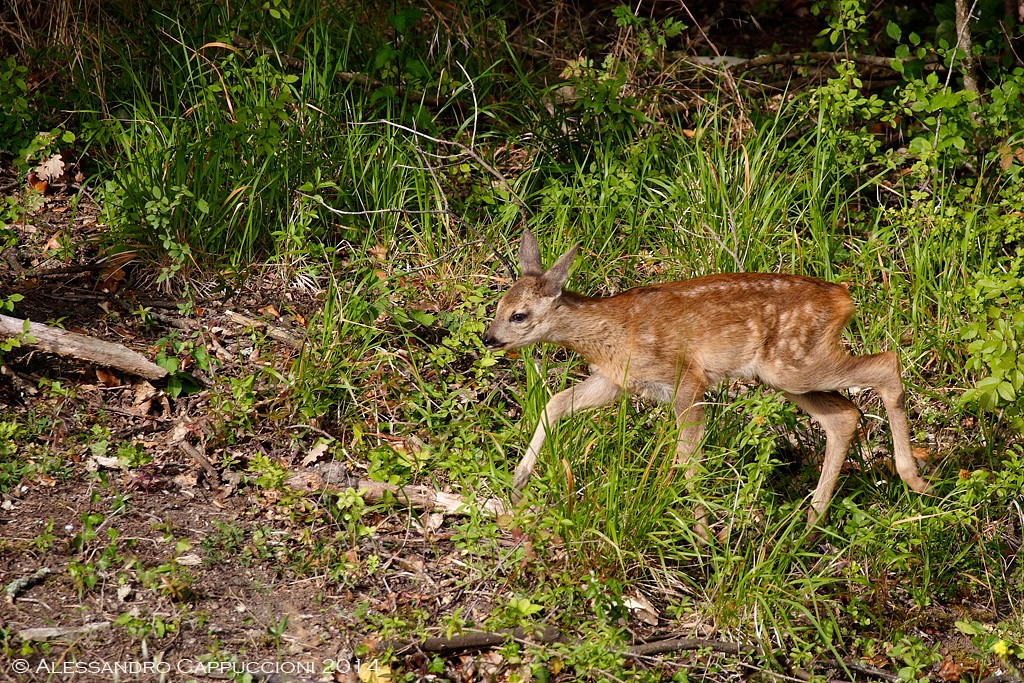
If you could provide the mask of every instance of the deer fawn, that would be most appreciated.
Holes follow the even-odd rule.
[[[562,289],[579,244],[562,255],[548,271],[542,268],[538,243],[530,230],[525,230],[519,252],[521,276],[498,303],[495,319],[487,329],[482,343],[489,349],[512,349],[543,341],[576,351],[592,366],[590,378],[553,396],[546,406],[523,458],[515,470],[514,487],[520,491],[528,482],[549,429],[561,418],[583,409],[607,404],[626,392],[673,405],[679,431],[675,460],[689,479],[695,473],[691,458],[700,445],[704,430],[702,398],[707,389],[725,378],[754,379],[782,393],[821,424],[827,437],[820,479],[813,495],[807,526],[813,526],[824,513],[831,498],[860,416],[858,408],[837,390],[870,386],[879,394],[889,415],[896,471],[911,489],[922,493],[929,487],[919,474],[912,454],[898,357],[891,352],[851,357],[839,338],[854,309],[846,288],[809,277],[756,273],[721,274],[632,289],[610,297],[588,297]],[[703,511],[696,513],[703,528]]]

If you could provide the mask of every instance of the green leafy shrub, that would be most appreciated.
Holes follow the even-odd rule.
[[[0,149],[20,157],[20,150],[31,141],[35,134],[31,127],[34,116],[28,100],[28,86],[25,79],[28,72],[27,67],[18,64],[15,58],[11,56],[0,62],[0,144],[7,148]]]
[[[1024,431],[1024,278],[1021,274],[1023,259],[1017,258],[1010,272],[993,273],[978,278],[968,294],[979,314],[979,319],[965,323],[961,331],[961,338],[968,343],[967,370],[981,376],[963,395],[963,403],[977,403],[984,410],[998,412],[1018,431]]]

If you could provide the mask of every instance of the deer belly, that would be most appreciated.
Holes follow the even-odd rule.
[[[672,402],[676,394],[677,388],[669,383],[654,381],[633,380],[629,382],[628,391],[630,393],[658,403],[668,403]]]

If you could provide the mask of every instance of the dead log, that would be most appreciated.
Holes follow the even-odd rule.
[[[84,335],[37,323],[29,322],[27,331],[28,337],[24,337],[26,321],[0,314],[0,338],[19,338],[21,346],[38,349],[45,352],[63,356],[68,356],[133,374],[146,379],[161,379],[168,374],[167,370],[150,361],[140,354],[123,346]]]
[[[474,504],[457,494],[443,492],[421,485],[398,486],[350,476],[335,463],[327,463],[314,469],[300,469],[285,481],[285,487],[306,493],[325,492],[337,493],[350,489],[356,489],[366,502],[372,504],[380,503],[390,499],[401,505],[417,510],[457,515],[469,515],[474,509],[487,516],[496,517],[507,512],[505,504],[496,498],[489,498]]]

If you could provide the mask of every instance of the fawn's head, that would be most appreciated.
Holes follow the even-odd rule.
[[[518,348],[549,338],[552,322],[548,314],[559,305],[563,286],[579,245],[575,245],[564,254],[545,272],[541,264],[539,246],[531,231],[526,229],[522,239],[519,253],[521,276],[498,303],[494,321],[488,326],[483,339],[485,347],[496,350]]]

